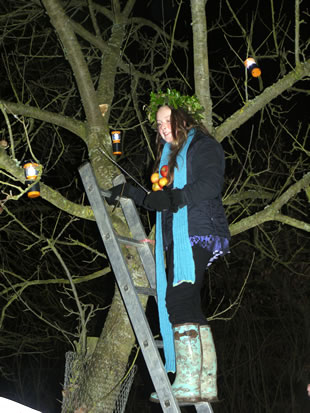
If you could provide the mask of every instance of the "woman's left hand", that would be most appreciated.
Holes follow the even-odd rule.
[[[143,204],[148,209],[160,211],[169,210],[173,212],[177,212],[179,208],[185,205],[183,198],[182,190],[176,189],[165,188],[160,191],[152,192],[145,197]]]

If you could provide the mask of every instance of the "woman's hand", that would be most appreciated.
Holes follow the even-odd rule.
[[[183,195],[182,190],[178,189],[171,189],[165,187],[163,190],[154,192],[154,191],[147,195],[144,200],[143,205],[148,209],[160,211],[169,210],[173,212],[177,212],[179,208],[184,207],[185,203],[183,199]]]
[[[122,197],[125,197],[133,199],[133,200],[137,206],[142,206],[146,195],[145,191],[130,184],[126,183],[125,183],[113,187],[108,190],[109,191],[111,195],[110,196],[105,198],[108,204],[110,205],[114,205],[118,202],[116,198]]]

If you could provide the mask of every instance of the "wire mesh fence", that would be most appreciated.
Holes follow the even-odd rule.
[[[66,352],[65,370],[62,407],[62,413],[71,413],[87,411],[85,406],[92,406],[91,400],[87,400],[87,396],[84,392],[86,382],[88,377],[91,355],[82,358],[75,352]],[[109,374],[107,377],[101,391],[103,395],[107,395],[102,413],[124,413],[126,406],[130,390],[138,367],[134,365],[127,373],[118,385],[115,386],[112,380],[109,380]]]

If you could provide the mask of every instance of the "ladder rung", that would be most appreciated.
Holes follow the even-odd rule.
[[[100,189],[101,196],[105,198],[109,198],[111,195],[111,191],[107,190]],[[124,196],[120,197],[121,196],[117,196],[115,199],[115,201],[120,201],[121,197],[123,199],[130,199]]]
[[[163,348],[163,341],[161,340],[155,340],[155,341],[157,348]]]
[[[105,198],[109,198],[111,196],[111,192],[107,190],[100,190],[101,195]]]
[[[156,290],[152,288],[148,287],[137,287],[136,285],[135,289],[138,295],[139,294],[151,296],[156,296]]]
[[[117,234],[117,238],[119,242],[126,245],[138,247],[142,247],[146,245],[143,241],[118,235]]]
[[[111,195],[111,191],[107,190],[104,190],[100,189],[101,196],[105,198],[109,198]],[[120,198],[125,199],[130,199],[124,196],[120,197],[118,195],[115,199],[116,201],[120,201]]]
[[[213,413],[213,410],[211,406],[208,402],[200,402],[196,403],[190,402],[179,402],[179,406],[181,407],[190,406],[195,406],[196,412],[199,413]]]

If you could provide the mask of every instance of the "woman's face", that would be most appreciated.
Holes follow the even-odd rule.
[[[170,120],[171,116],[171,109],[167,106],[163,106],[158,109],[156,117],[158,131],[161,136],[166,142],[170,143],[173,141],[173,137],[171,131],[171,124]]]

